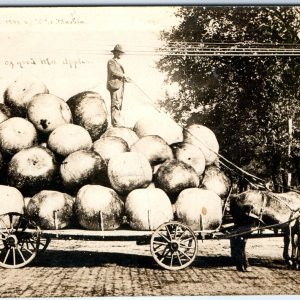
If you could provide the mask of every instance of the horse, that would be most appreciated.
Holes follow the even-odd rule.
[[[239,228],[243,230],[241,234],[233,234],[230,240],[231,244],[231,255],[238,271],[250,271],[251,269],[245,252],[246,242],[254,228],[259,228],[258,225],[265,226],[276,231],[281,228],[284,239],[283,258],[287,265],[296,269],[300,269],[300,254],[298,250],[300,245],[300,224],[299,220],[300,216],[300,196],[297,192],[275,193],[270,191],[248,190],[240,194],[231,194],[229,205],[234,224]],[[289,247],[291,243],[293,252],[289,256]],[[244,229],[245,234],[242,233]]]

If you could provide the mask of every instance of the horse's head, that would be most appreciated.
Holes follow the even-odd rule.
[[[252,223],[259,218],[261,210],[264,204],[264,195],[262,191],[252,190],[247,191],[240,194],[232,194],[230,198],[230,211],[234,221],[237,224],[247,224]]]

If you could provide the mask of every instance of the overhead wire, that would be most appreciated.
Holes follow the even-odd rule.
[[[160,56],[164,55],[171,56],[298,56],[300,53],[300,44],[294,43],[264,43],[242,42],[175,42],[160,43],[157,41],[141,44],[137,44],[130,42],[126,45],[126,55],[153,56]],[[111,49],[112,45],[110,44],[101,44],[95,43],[87,48],[75,49],[74,47],[59,49],[53,49],[49,48],[48,51],[58,53],[79,54],[102,55],[111,55],[111,52],[106,49]],[[31,53],[38,52],[40,51],[38,50],[31,49]]]

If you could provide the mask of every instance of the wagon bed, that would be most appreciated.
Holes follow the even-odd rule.
[[[124,228],[106,231],[95,231],[79,229],[42,230],[31,220],[27,216],[16,213],[9,213],[0,216],[0,241],[2,241],[0,248],[0,266],[6,268],[19,268],[27,265],[47,248],[51,239],[66,240],[107,241],[134,241],[139,245],[145,245],[150,244],[150,250],[153,257],[157,264],[166,269],[173,270],[177,270],[185,268],[193,262],[198,252],[198,240],[217,239],[229,239],[238,236],[247,235],[247,238],[266,238],[283,236],[283,234],[272,228],[256,227],[256,228],[247,226],[241,227],[234,226],[233,224],[224,224],[215,230],[204,230],[194,231],[188,226],[176,221],[167,222],[159,226],[156,230],[140,231]]]

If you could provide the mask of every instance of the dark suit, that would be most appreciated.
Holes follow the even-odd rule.
[[[111,120],[112,126],[119,126],[124,125],[121,121],[121,113],[124,91],[124,84],[125,74],[124,69],[120,63],[114,58],[113,58],[108,61],[107,66],[107,89],[109,90],[111,97]]]

